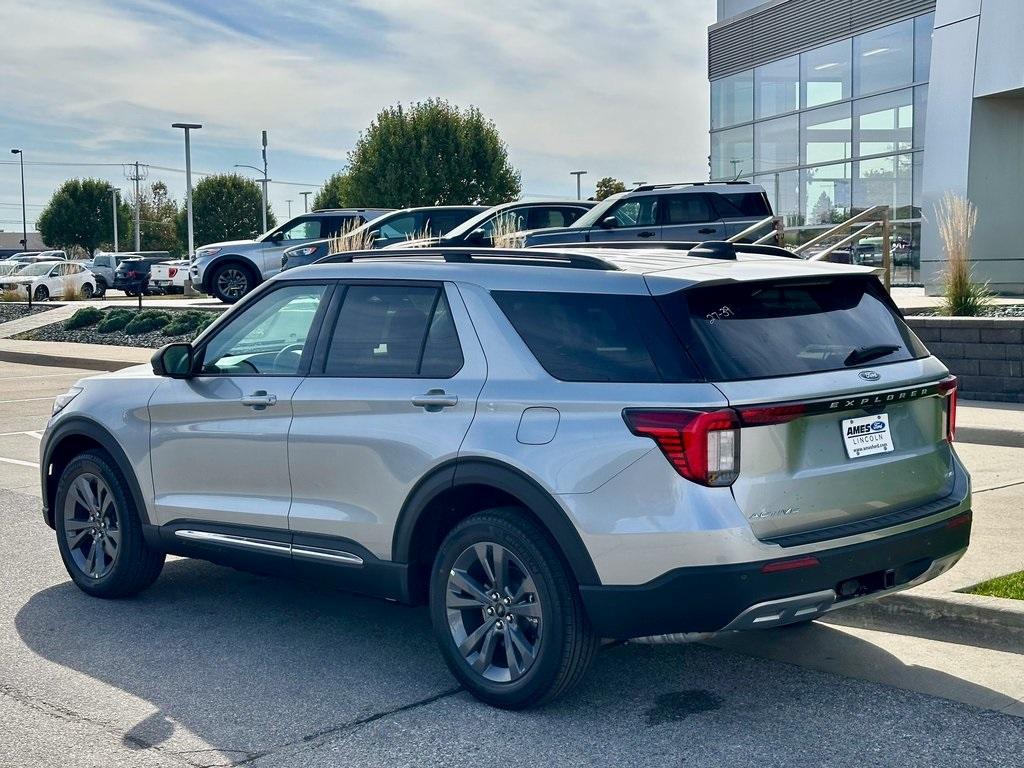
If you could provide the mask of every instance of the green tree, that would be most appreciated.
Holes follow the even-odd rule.
[[[261,190],[256,182],[236,174],[208,175],[192,189],[194,238],[196,247],[210,243],[231,240],[256,238],[262,231],[261,202]],[[183,244],[187,244],[187,225],[186,210],[183,206],[178,213],[176,222],[178,237]],[[270,229],[277,224],[268,204],[267,222]]]
[[[65,249],[80,248],[90,256],[96,248],[111,249],[113,244],[113,221],[110,183],[100,179],[70,179],[58,188],[37,220],[37,227],[43,239],[48,245]],[[125,202],[119,200],[117,211],[119,241],[126,246],[132,239],[130,210]]]
[[[613,177],[607,176],[598,180],[595,186],[595,200],[602,201],[612,195],[626,191],[626,186],[624,182]]]
[[[180,256],[184,251],[182,243],[178,236],[176,220],[179,214],[177,202],[169,197],[166,185],[161,181],[155,181],[148,190],[142,190],[140,194],[140,246],[143,251],[168,251],[175,257]],[[134,214],[135,202],[133,198],[128,202]]]
[[[321,188],[316,193],[313,200],[313,209],[340,208],[348,206],[351,195],[348,186],[348,178],[346,172],[336,172],[330,176]]]
[[[390,207],[449,204],[494,204],[517,198],[521,190],[519,174],[509,162],[506,148],[494,124],[473,107],[462,110],[442,99],[430,99],[404,108],[399,105],[382,110],[350,151],[347,175],[347,205]]]

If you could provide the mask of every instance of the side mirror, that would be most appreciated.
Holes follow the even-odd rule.
[[[600,223],[601,227],[608,229],[618,228],[619,222],[615,216],[609,216],[602,219]]]
[[[283,232],[279,231],[272,233],[269,239],[272,242],[276,244],[282,242],[283,238]]]
[[[482,228],[478,228],[469,233],[467,237],[467,242],[473,244],[482,244],[486,242],[487,236],[485,230]]]
[[[179,342],[166,345],[155,352],[151,359],[151,363],[154,374],[158,376],[180,379],[190,378],[193,373],[195,359],[192,344]]]

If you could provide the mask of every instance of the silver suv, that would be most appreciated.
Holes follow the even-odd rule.
[[[597,651],[599,639],[694,631],[747,630],[797,623],[931,579],[958,561],[968,545],[971,522],[969,478],[952,447],[957,383],[916,338],[869,269],[804,261],[719,242],[693,251],[437,249],[358,252],[280,274],[222,316],[192,344],[169,344],[143,366],[85,379],[57,399],[41,447],[43,511],[72,580],[90,595],[109,598],[135,594],[157,579],[167,553],[303,577],[407,603],[427,602],[441,654],[460,683],[484,702],[515,709],[549,701],[578,683]]]
[[[335,237],[345,229],[357,227],[389,211],[391,209],[353,209],[320,209],[297,216],[252,240],[239,240],[210,243],[196,249],[190,272],[193,284],[225,303],[234,303],[281,269],[282,254],[286,249],[322,238]]]

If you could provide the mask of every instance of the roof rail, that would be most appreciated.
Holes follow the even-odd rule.
[[[460,263],[517,264],[535,266],[549,266],[612,271],[618,271],[618,267],[608,260],[598,256],[550,250],[503,249],[497,248],[481,249],[463,248],[409,248],[409,249],[353,251],[335,254],[319,259],[316,263],[347,263],[367,259],[440,258],[447,263]]]
[[[657,189],[663,189],[684,186],[695,186],[716,185],[720,184],[729,185],[749,185],[751,182],[744,180],[730,180],[728,181],[703,181],[683,182],[656,184],[646,184],[638,186],[633,189],[627,191],[649,191]]]
[[[675,250],[692,251],[701,246],[706,246],[719,241],[598,241],[594,242],[559,244],[559,247],[576,250],[580,249],[665,250]],[[793,258],[802,259],[800,255],[784,247],[747,243],[731,243],[735,248],[735,252],[739,254],[748,254],[769,255],[787,258]],[[551,248],[553,244],[546,246],[527,246],[526,251],[545,247]],[[705,255],[698,253],[691,255],[700,256]]]

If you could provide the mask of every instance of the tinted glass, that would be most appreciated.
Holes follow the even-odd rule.
[[[755,146],[754,151],[756,171],[769,171],[799,165],[799,119],[797,115],[755,123]]]
[[[321,221],[318,219],[306,219],[298,222],[283,231],[282,236],[282,240],[294,240],[315,239],[321,237]]]
[[[664,223],[670,225],[680,224],[703,223],[712,221],[718,218],[712,209],[706,195],[698,194],[670,195],[662,200],[662,204],[665,208],[665,216]]]
[[[933,12],[915,18],[914,23],[914,81],[920,82],[929,80],[931,48],[935,13]]]
[[[748,217],[765,217],[773,214],[764,195],[760,192],[751,192],[749,193],[728,193],[715,195],[714,200],[720,216],[725,218]]]
[[[753,71],[747,71],[711,82],[711,129],[721,128],[751,121],[753,117]]]
[[[818,106],[850,98],[852,90],[851,75],[851,40],[845,40],[840,42],[824,46],[801,54],[802,94],[802,106],[806,108]]]
[[[678,382],[695,380],[696,374],[692,364],[651,297],[600,294],[531,292],[493,292],[494,299],[543,368],[555,378],[566,381],[617,382]]]
[[[440,288],[408,286],[350,286],[346,292],[333,333],[325,367],[325,375],[343,377],[449,377],[462,366],[462,357],[448,305]]]
[[[583,213],[578,209],[563,207],[554,207],[550,208],[535,208],[530,211],[529,222],[529,229],[535,229],[551,227],[562,227],[570,225]]]
[[[754,71],[755,115],[759,119],[794,111],[799,107],[799,79],[800,69],[798,56],[794,56],[757,67]]]
[[[608,214],[615,218],[620,227],[639,226],[651,226],[657,223],[658,209],[661,197],[655,196],[643,196],[625,200],[612,209]]]
[[[281,375],[295,375],[299,369],[304,349],[326,287],[322,285],[293,285],[272,291],[264,295],[238,315],[232,318],[211,340],[204,353],[203,372],[237,375],[274,374]]]
[[[439,235],[444,234],[461,224],[472,216],[477,214],[473,211],[470,210],[466,211],[436,211],[429,214],[429,220],[427,225],[431,235]]]
[[[851,351],[877,345],[896,345],[898,350],[872,360],[870,364],[879,365],[927,356],[927,350],[886,301],[883,290],[875,278],[847,277],[819,281],[755,282],[698,288],[658,298],[661,305],[703,372],[711,379],[725,381],[801,374],[844,369]]]
[[[854,85],[855,95],[863,95],[911,84],[914,77],[914,23],[912,19],[859,35],[854,38]]]
[[[393,218],[382,224],[378,228],[380,233],[379,237],[387,239],[394,239],[403,238],[413,235],[416,229],[416,214],[410,214]]]

